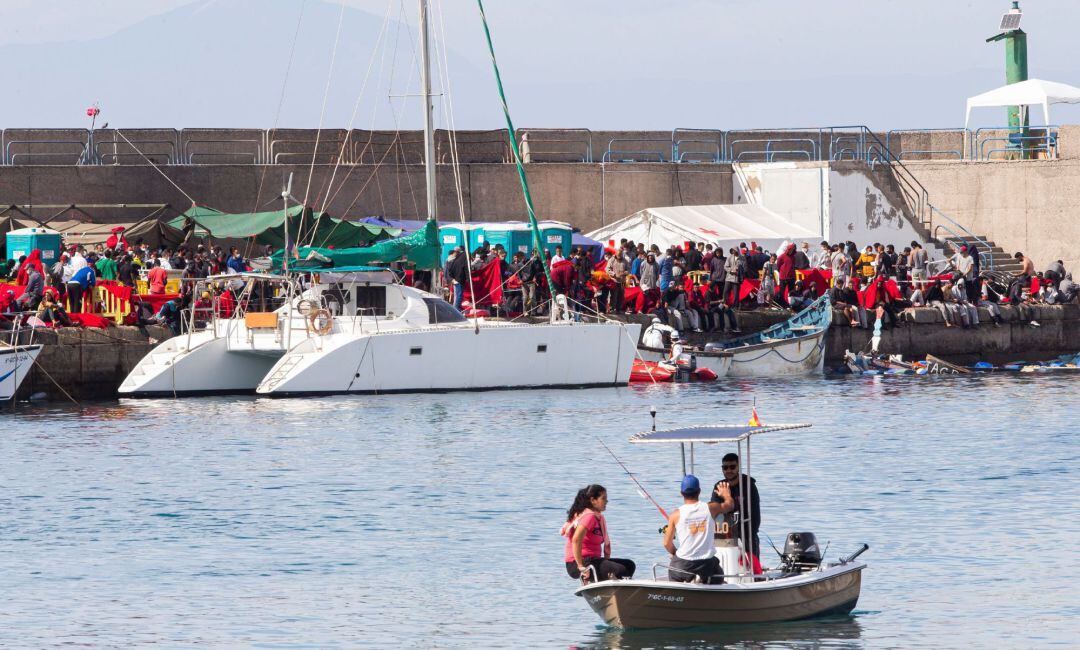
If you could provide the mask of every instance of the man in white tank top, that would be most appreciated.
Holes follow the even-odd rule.
[[[669,516],[664,538],[664,548],[673,555],[669,577],[672,581],[687,582],[699,581],[707,584],[720,569],[719,561],[715,554],[713,534],[716,516],[733,510],[734,504],[728,485],[724,482],[718,483],[715,494],[721,501],[705,503],[699,501],[700,491],[700,482],[694,475],[688,475],[683,478],[680,490],[685,502]],[[677,549],[675,543],[676,536],[679,542]]]

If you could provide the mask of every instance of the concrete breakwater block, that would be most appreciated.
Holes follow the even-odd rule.
[[[141,328],[120,326],[106,329],[82,328],[37,329],[32,332],[32,341],[44,346],[32,372],[20,389],[20,396],[24,398],[35,392],[45,392],[53,399],[66,399],[57,384],[77,399],[115,398],[117,388],[127,374],[159,341],[169,338],[171,334],[167,328],[156,326]],[[31,340],[30,331],[20,333],[22,342],[27,343]]]

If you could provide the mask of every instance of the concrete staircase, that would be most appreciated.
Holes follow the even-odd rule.
[[[970,248],[976,245],[982,255],[982,270],[992,270],[996,272],[1013,272],[1021,270],[1021,264],[1013,258],[1011,253],[1005,251],[993,241],[981,237],[977,245],[975,237],[967,236],[960,237],[949,237],[944,241],[955,247],[966,245]],[[987,262],[988,253],[985,248],[986,244],[990,246],[989,256],[993,264]]]
[[[905,217],[926,242],[934,248],[934,258],[945,258],[951,255],[948,246],[958,249],[962,245],[978,248],[982,256],[982,267],[984,271],[992,270],[996,272],[1011,272],[1020,270],[1021,266],[1013,257],[994,242],[976,233],[964,232],[956,236],[946,233],[940,238],[934,236],[929,224],[919,219],[915,214],[896,175],[897,171],[895,167],[888,165],[877,166],[878,187],[884,195],[893,205],[900,206]],[[927,204],[932,211],[932,206]]]

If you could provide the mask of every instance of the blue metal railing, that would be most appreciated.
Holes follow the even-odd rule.
[[[974,160],[991,160],[990,156],[995,153],[1017,154],[1023,156],[1025,152],[1035,153],[1042,152],[1046,158],[1053,159],[1057,157],[1057,147],[1059,128],[1056,124],[1036,127],[1027,127],[1026,131],[1030,135],[1023,135],[1023,131],[1010,130],[1010,127],[983,127],[975,130],[971,143],[970,157]],[[986,150],[986,143],[1004,143],[1005,146]]]
[[[940,223],[936,224],[933,233],[933,238],[938,240],[938,230],[943,230],[952,235],[952,239],[977,246],[980,250],[985,264],[982,268],[993,272],[993,248],[986,240],[975,235],[934,206],[930,204],[931,215],[936,215],[945,220],[948,224]]]
[[[960,160],[964,160],[970,131],[965,128],[958,129],[952,128],[936,128],[932,129],[897,129],[891,130],[886,133],[885,143],[886,147],[893,151],[899,150],[896,155],[898,159],[909,158],[913,156],[927,156],[933,160],[935,156],[954,157]],[[923,134],[930,137],[934,134],[957,134],[960,139],[960,146],[956,149],[947,148],[943,149],[925,148],[919,148],[909,149],[904,146],[904,141],[907,136]]]
[[[765,139],[740,139],[730,140],[728,144],[728,162],[740,162],[745,157],[762,156],[762,162],[774,162],[777,156],[805,157],[807,161],[821,161],[820,146],[820,141],[812,138],[769,138]],[[748,148],[735,153],[737,145],[749,145],[762,148]],[[808,145],[806,148],[799,145]],[[778,146],[782,148],[773,148]]]
[[[862,124],[838,126],[732,130],[675,128],[668,137],[611,138],[600,161],[695,163],[769,162],[778,160],[851,161],[870,164],[910,162],[912,158],[967,160],[996,160],[1011,152],[1055,158],[1058,154],[1059,126],[1029,127],[1025,134],[1004,127],[975,129],[895,129],[878,135]],[[305,133],[288,130],[288,138],[278,137],[278,132],[253,129],[139,129],[148,133],[133,141],[136,146],[142,142],[155,149],[155,159],[167,159],[169,164],[187,165],[211,162],[227,162],[237,164],[283,164],[310,157],[314,144]],[[0,164],[32,164],[36,162],[86,165],[117,164],[122,160],[141,165],[143,159],[118,142],[95,141],[104,132],[75,129],[11,129],[0,132]],[[587,129],[519,129],[529,134],[536,158],[552,157],[563,161],[595,163],[593,136]],[[370,134],[365,131],[333,132],[320,139],[321,158],[334,157],[343,139],[354,145],[345,149],[344,164],[376,164],[353,151],[357,134]]]
[[[602,162],[625,162],[629,163],[638,162],[666,162],[664,152],[670,148],[671,143],[669,139],[651,138],[614,138],[609,140],[607,149],[603,155]],[[632,149],[614,148],[615,143],[636,145],[661,141],[665,146],[662,150],[654,149]]]
[[[726,139],[726,135],[722,130],[689,128],[675,128],[671,134],[671,153],[670,160],[677,163],[692,162],[706,162],[719,163],[723,161]],[[708,135],[714,135],[714,138],[707,138]]]
[[[583,163],[590,163],[594,162],[591,130],[583,128],[557,129],[545,129],[517,128],[518,140],[521,144],[523,158],[528,158],[528,162],[544,162],[542,158],[552,158],[558,162],[578,160]],[[580,150],[573,148],[579,145],[583,145]],[[566,137],[572,133],[577,137]],[[540,133],[539,138],[533,136]]]

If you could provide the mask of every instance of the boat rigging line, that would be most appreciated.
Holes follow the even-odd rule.
[[[665,520],[666,522],[670,516],[664,509],[656,500],[652,498],[644,487],[627,467],[601,439],[597,436],[598,442],[602,445],[630,478],[637,486],[640,494],[654,505]]]
[[[338,170],[344,157],[345,150],[351,141],[351,133],[376,59],[376,55],[382,46],[383,38],[388,28],[393,0],[388,0],[387,8],[381,28],[372,51],[350,119],[330,177],[325,186],[325,194],[322,190],[319,195],[323,195],[323,202],[319,212],[325,212],[330,201],[331,191]]]
[[[448,136],[451,153],[451,164],[455,186],[455,195],[457,200],[460,223],[465,224],[466,220],[460,168],[460,160],[457,147],[456,126],[453,110],[451,86],[449,74],[448,54],[446,45],[445,28],[441,2],[437,6],[442,48],[439,41],[435,40],[436,57],[439,64],[439,70],[440,78],[445,88],[442,98],[448,121]],[[468,270],[471,305],[474,317],[474,333],[479,335],[479,315],[476,306],[478,302],[472,277],[471,253],[466,245],[466,265]],[[464,236],[466,243],[469,237]],[[425,101],[430,101],[426,96]]]
[[[307,0],[303,0],[300,9],[291,45],[283,79],[281,90],[272,128],[270,133],[275,133],[278,125],[286,94],[287,84],[295,54],[295,50]],[[268,165],[264,165],[260,174],[260,178],[255,197],[255,206],[251,212],[258,212],[260,207],[259,203]],[[274,197],[271,201],[276,201],[278,197]]]
[[[339,16],[335,37],[332,50],[320,115],[319,125],[316,134],[303,202],[302,203],[305,208],[301,213],[300,230],[302,231],[304,215],[308,202],[314,168],[319,146],[332,79],[346,6],[345,0],[341,0]]]

